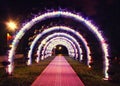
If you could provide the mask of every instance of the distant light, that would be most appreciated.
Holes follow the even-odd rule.
[[[57,49],[61,50],[63,48],[61,46]]]
[[[13,21],[10,21],[6,23],[7,26],[10,31],[15,31],[17,28],[17,23]]]

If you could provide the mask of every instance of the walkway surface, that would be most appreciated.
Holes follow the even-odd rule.
[[[42,75],[38,76],[38,78],[33,82],[32,86],[84,86],[84,85],[77,75],[69,64],[64,57],[65,56],[56,56],[54,60],[53,58],[53,62],[52,60],[51,62],[41,74]]]

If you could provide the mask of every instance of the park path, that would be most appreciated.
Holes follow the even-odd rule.
[[[65,56],[56,56],[46,68],[38,77],[32,84],[32,86],[84,86],[84,85],[75,72],[69,64],[64,57]]]

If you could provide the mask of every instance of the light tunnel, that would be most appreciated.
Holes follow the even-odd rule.
[[[44,55],[46,59],[46,54],[48,53],[48,52],[52,52],[53,49],[58,45],[62,45],[66,47],[69,53],[70,56],[72,53],[75,53],[73,48],[71,44],[67,41],[62,39],[56,39],[58,40],[53,40],[55,41],[51,43],[47,46],[47,50],[45,46],[43,49],[43,57]],[[45,51],[46,53],[45,55]],[[77,55],[77,57],[78,57],[78,56]]]
[[[42,35],[40,34],[37,35],[36,38],[33,40],[32,44],[31,44],[29,52],[28,52],[28,58],[30,58],[28,59],[27,65],[31,65],[32,62],[32,54],[35,45],[38,41],[40,39],[40,37],[42,37]],[[80,47],[79,43],[77,42],[77,40],[73,37],[68,34],[65,33],[55,33],[55,34],[53,34],[53,35],[58,35],[59,36],[59,35],[63,35],[72,39],[75,43],[77,45],[79,52],[79,54],[81,55],[80,57],[80,59],[82,59],[82,54],[81,53],[82,53],[82,49]],[[45,32],[49,32],[47,30],[52,31],[56,30],[57,29],[59,30],[61,28],[58,26],[58,27],[52,27],[46,30],[45,30]],[[50,36],[52,36],[52,34]],[[45,33],[42,33],[45,34]],[[65,27],[64,28],[65,28]],[[44,32],[44,31],[43,31]],[[38,55],[39,56],[39,55]]]
[[[60,41],[62,42],[63,41],[67,42],[68,44],[65,45],[66,46],[69,44],[70,47],[68,50],[69,50],[69,54],[70,56],[78,58],[76,57],[77,55],[76,54],[78,53],[77,49],[74,42],[70,40],[68,38],[61,36],[60,35],[52,38],[51,38],[51,35],[49,36],[47,38],[43,40],[44,41],[47,43],[45,45],[43,49],[44,49],[44,52],[42,52],[46,54],[50,53],[50,55],[53,48],[55,47],[50,45],[52,43],[52,44],[58,43]],[[40,51],[42,51],[42,48],[44,44],[41,42],[41,44],[39,46],[37,51],[37,57],[36,60],[37,62],[39,62],[41,54]],[[49,46],[51,47],[49,48]],[[63,43],[62,44],[60,43],[62,45]],[[51,39],[49,40],[49,39]],[[56,40],[58,40],[56,41]],[[50,49],[50,48],[52,48]],[[54,34],[55,35],[55,34]],[[46,40],[46,41],[45,40]],[[58,42],[57,41],[58,41]],[[70,45],[71,45],[71,46]]]
[[[80,33],[66,26],[54,26],[52,27],[47,29],[37,36],[33,41],[30,47],[29,54],[28,52],[28,57],[29,59],[27,64],[30,65],[31,64],[31,60],[32,56],[31,58],[33,50],[33,49],[36,43],[40,38],[41,37],[43,37],[41,36],[49,32],[57,30],[63,30],[69,32],[71,32],[77,36],[83,43],[86,49],[87,53],[87,61],[88,59],[87,64],[90,68],[90,65],[89,64],[91,63],[91,59],[92,59],[90,55],[91,54],[90,49],[87,42]],[[83,55],[79,53],[81,56],[80,57],[80,61],[83,59],[82,56]],[[81,51],[79,52],[82,52],[82,48],[81,50],[80,46],[77,47],[80,49],[77,49]],[[76,39],[72,37],[73,40],[76,40],[77,45],[79,45],[79,42],[78,44]],[[52,36],[52,35],[53,34],[49,35]],[[67,33],[66,37],[68,35]],[[58,35],[60,34],[55,34]],[[69,37],[70,37],[70,36],[69,35]]]
[[[70,55],[73,57],[78,58],[77,54],[78,54],[77,46],[76,46],[74,42],[65,37],[59,37],[61,36],[57,37],[56,37],[48,41],[48,44],[47,42],[45,46],[44,46],[46,50],[44,53],[48,52],[46,51],[48,50],[52,51],[52,50],[54,47],[55,46],[60,42],[65,41],[65,42],[70,44],[71,46],[70,47],[72,48],[69,48],[69,55]],[[67,43],[66,46],[68,45]],[[71,54],[72,52],[72,55]],[[80,54],[81,54],[81,53],[80,52]]]
[[[46,40],[46,44],[45,44],[44,48],[43,48],[45,52],[43,52],[44,54],[51,53],[51,50],[52,48],[54,48],[54,47],[51,47],[51,45],[50,44],[55,44],[58,41],[58,42],[61,41],[61,42],[63,41],[65,42],[68,43],[68,44],[66,44],[66,46],[69,44],[69,46],[70,48],[68,49],[69,51],[68,51],[68,54],[73,57],[76,57],[77,58],[75,55],[77,53],[77,50],[75,44],[73,42],[65,37],[61,37],[60,35],[59,37],[50,38],[50,40],[48,39]],[[44,44],[41,43],[38,48],[38,47],[37,56],[39,56],[37,57],[39,59],[40,58],[40,51],[42,50],[42,47]],[[73,55],[70,54],[72,53]],[[37,60],[39,62],[39,60]],[[56,41],[56,40],[58,40]],[[48,51],[50,51],[48,52]],[[48,38],[48,37],[47,37]],[[43,40],[44,41],[44,40]],[[60,43],[61,44],[61,43]],[[51,49],[50,49],[51,48]]]
[[[14,62],[13,60],[15,53],[15,51],[20,40],[26,32],[27,31],[34,25],[37,23],[49,18],[54,18],[58,17],[62,16],[60,17],[70,18],[79,22],[83,24],[87,27],[88,27],[89,30],[92,31],[93,34],[97,37],[100,42],[104,55],[103,58],[104,56],[104,70],[105,78],[108,78],[109,77],[107,72],[109,68],[109,63],[108,56],[109,58],[108,45],[106,42],[106,41],[102,35],[102,34],[98,29],[97,27],[93,25],[90,21],[85,19],[81,16],[70,12],[64,11],[55,11],[51,12],[48,12],[41,15],[32,19],[32,20],[23,26],[14,39],[12,45],[12,47],[9,53],[8,60],[10,63],[8,66],[8,71],[7,71],[10,75],[13,71],[13,66]]]

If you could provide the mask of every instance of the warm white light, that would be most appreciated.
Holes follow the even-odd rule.
[[[64,37],[66,37],[70,39],[69,42],[71,40],[73,42],[74,40],[74,43],[72,43],[74,45],[75,42],[77,48],[78,48],[79,52],[76,51],[78,50],[72,50],[72,47],[70,48],[68,48],[69,54],[70,55],[72,54],[70,52],[74,51],[74,53],[75,54],[71,55],[77,59],[78,58],[77,54],[78,52],[80,56],[79,58],[82,58],[82,50],[79,44],[75,38],[70,35],[66,33],[61,33],[63,32],[59,33],[61,32],[57,33],[55,33],[50,35],[43,40],[46,40],[47,43],[47,39],[48,40],[52,37],[58,37],[58,35]],[[49,46],[50,46],[50,49],[48,50],[52,51],[53,47],[59,44],[63,44],[66,42],[62,43],[59,43],[63,41],[62,40],[60,41],[55,41],[51,40],[51,42]],[[48,29],[45,30],[50,30],[51,32],[53,28],[54,31],[55,29],[59,29],[59,27],[61,27],[61,29],[67,29],[67,27],[63,26],[62,26],[56,26],[52,27]],[[40,53],[41,49],[43,45],[39,44],[41,45],[38,47],[38,52],[37,53],[38,57],[37,58],[39,59],[41,54]],[[68,43],[64,45],[66,46],[66,47],[70,44]],[[76,49],[75,46],[73,49]],[[29,51],[30,52],[32,49]],[[47,48],[49,48],[48,46]],[[33,43],[34,43],[34,42],[33,41]],[[53,45],[52,46],[52,44],[53,44]],[[30,54],[30,53],[29,52],[29,54]]]
[[[14,31],[15,31],[16,28],[17,30],[17,23],[13,21],[10,21],[6,23],[7,26],[9,30]]]
[[[61,46],[57,49],[61,50],[63,48]]]
[[[48,57],[46,56],[48,54],[48,52],[52,52],[53,48],[58,45],[62,45],[66,47],[69,53],[70,52],[70,50],[73,50],[73,48],[70,42],[67,41],[63,39],[52,39],[52,40],[50,40],[51,42],[48,41],[47,44],[45,46],[43,44],[44,47],[42,51],[42,55],[43,57]],[[60,50],[62,49],[62,47],[57,48]],[[39,54],[38,56],[40,56],[41,55],[40,53]],[[42,60],[45,58],[42,58]],[[40,51],[37,51],[40,52]],[[50,43],[50,44],[49,44]],[[39,57],[38,57],[39,58]]]
[[[44,40],[40,43],[45,44],[46,44],[46,41]]]
[[[40,52],[43,46],[45,47],[42,49],[45,49],[45,53],[44,51],[45,54],[49,54],[50,57],[52,54],[52,50],[53,48],[56,49],[56,44],[62,45],[67,47],[69,56],[73,57],[77,57],[74,55],[77,54],[76,46],[74,45],[77,43],[74,44],[72,37],[70,41],[68,38],[70,37],[66,38],[66,36],[58,36],[60,37],[56,36],[59,34],[55,33],[53,34],[52,34],[48,36],[44,39],[42,40],[46,40],[46,42],[45,46],[42,44],[40,44],[37,51],[37,56],[36,61],[38,64],[41,56]],[[65,42],[66,40],[67,44],[64,44],[63,41]],[[59,40],[59,44],[58,41],[55,40]],[[55,45],[50,45],[53,44]],[[61,44],[60,42],[61,40]]]

